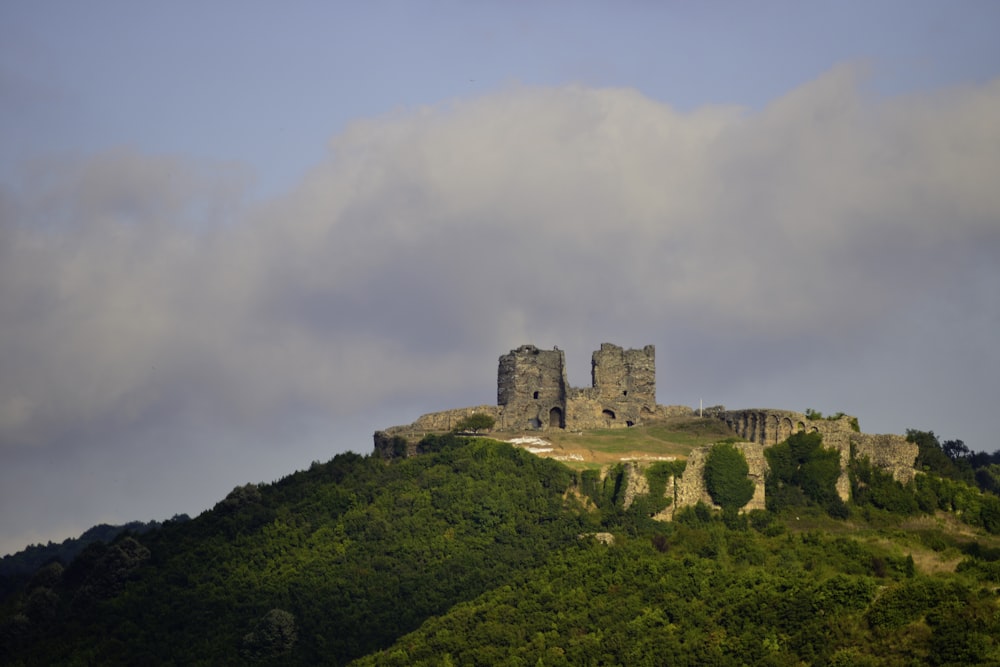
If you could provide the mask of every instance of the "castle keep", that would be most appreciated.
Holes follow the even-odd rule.
[[[592,356],[592,386],[588,388],[569,387],[566,377],[564,352],[558,349],[542,350],[532,345],[524,345],[500,357],[498,372],[498,425],[501,430],[516,430],[557,428],[576,429],[607,428],[632,426],[656,413],[655,350],[651,344],[641,349],[626,349],[605,342]]]

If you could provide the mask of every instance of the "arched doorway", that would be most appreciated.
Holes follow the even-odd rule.
[[[553,407],[549,413],[549,424],[550,428],[564,428],[563,411],[558,407]]]

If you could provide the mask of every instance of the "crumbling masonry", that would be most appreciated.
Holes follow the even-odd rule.
[[[500,357],[498,373],[498,424],[500,430],[516,430],[562,428],[574,430],[633,426],[656,414],[655,349],[651,344],[641,349],[626,349],[604,342],[592,357],[592,386],[588,388],[572,388],[566,381],[564,352],[558,349],[541,350],[532,345],[524,345]]]

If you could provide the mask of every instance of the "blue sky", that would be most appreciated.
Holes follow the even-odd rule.
[[[999,393],[1000,202],[994,182],[1000,165],[1000,6],[993,2],[703,2],[262,3],[7,2],[0,15],[0,552],[78,533],[94,523],[168,517],[209,507],[236,484],[273,479],[347,449],[368,452],[371,432],[436,409],[495,401],[496,357],[523,343],[567,349],[571,383],[587,384],[590,353],[602,342],[657,346],[660,403],[850,411],[871,433],[927,428],[977,449],[996,450],[991,412]]]

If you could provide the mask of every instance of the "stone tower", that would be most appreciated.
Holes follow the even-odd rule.
[[[560,349],[541,350],[533,345],[524,345],[499,358],[498,381],[498,404],[502,409],[502,426],[506,428],[522,429],[535,428],[565,428],[567,386],[564,353]]]
[[[625,349],[609,343],[602,343],[600,349],[592,354],[592,385],[594,394],[607,416],[618,421],[624,420],[629,423],[638,423],[642,417],[654,414],[656,407],[655,347],[650,344],[641,349]]]
[[[592,362],[592,386],[596,389],[599,400],[606,401],[618,401],[629,398],[641,403],[655,404],[656,387],[655,370],[655,348],[650,344],[641,349],[624,349],[614,344],[602,343],[601,348],[593,353]]]

